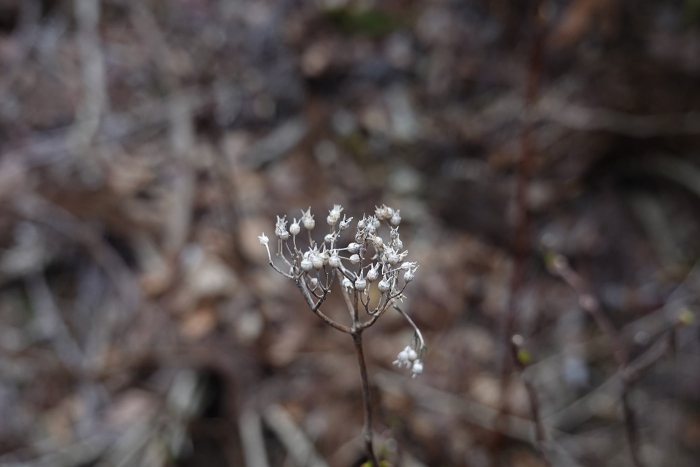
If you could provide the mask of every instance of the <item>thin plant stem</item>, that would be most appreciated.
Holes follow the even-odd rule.
[[[368,459],[371,463],[372,467],[380,467],[375,455],[373,446],[372,427],[372,410],[369,383],[362,342],[362,335],[361,331],[355,331],[352,335],[355,348],[361,377],[362,395],[364,410],[364,419],[363,436],[366,452]]]

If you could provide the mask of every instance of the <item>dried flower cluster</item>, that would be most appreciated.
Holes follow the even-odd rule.
[[[419,264],[407,260],[408,254],[399,235],[400,211],[384,205],[376,208],[374,215],[365,215],[357,222],[355,232],[347,232],[349,242],[341,248],[341,237],[348,230],[353,219],[344,216],[342,206],[334,205],[325,219],[329,229],[321,242],[314,241],[312,234],[317,225],[310,208],[302,211],[300,220],[294,218],[289,227],[286,216],[277,217],[275,232],[277,239],[276,254],[285,264],[287,271],[274,265],[268,238],[265,234],[258,237],[267,250],[269,262],[278,272],[296,282],[313,311],[318,314],[330,325],[342,331],[352,333],[370,326],[389,308],[405,298],[404,291],[415,276]],[[336,276],[340,278],[342,288],[353,322],[352,327],[343,326],[321,313],[319,307],[330,291]],[[395,364],[411,368],[414,377],[422,373],[423,368],[422,357],[425,352],[425,344],[419,330],[406,314],[397,309],[415,329],[416,334],[411,345],[399,353]],[[367,321],[360,321],[357,310],[363,308],[369,317]],[[299,237],[303,228],[308,232],[308,239]]]

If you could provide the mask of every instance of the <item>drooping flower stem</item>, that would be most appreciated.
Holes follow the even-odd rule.
[[[369,461],[373,467],[379,467],[373,448],[372,425],[372,413],[371,398],[367,371],[362,343],[362,330],[355,330],[352,334],[354,344],[356,352],[361,378],[362,395],[364,410],[364,420],[363,435],[366,453]]]

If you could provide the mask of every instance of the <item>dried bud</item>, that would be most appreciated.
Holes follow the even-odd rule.
[[[314,255],[311,260],[314,269],[318,270],[322,269],[323,265],[323,260],[321,256],[319,255]]]
[[[307,258],[302,259],[302,260],[300,264],[301,269],[305,272],[309,272],[312,269],[313,265],[311,261]]]
[[[346,230],[349,226],[353,218],[351,216],[350,218],[346,220],[344,215],[342,220],[339,225],[339,230],[342,231]]]
[[[295,236],[299,234],[300,232],[300,226],[296,219],[294,219],[294,221],[290,226],[289,230],[292,235]]]
[[[376,248],[382,248],[384,244],[383,240],[381,237],[377,236],[376,235],[373,239],[374,244]]]
[[[361,245],[357,243],[350,243],[347,248],[348,252],[353,253],[358,253]]]
[[[385,279],[382,279],[378,284],[378,288],[380,291],[380,292],[384,293],[389,291],[391,287],[390,283]]]
[[[413,374],[412,377],[415,378],[421,374],[423,370],[423,365],[421,361],[420,360],[416,360],[413,364],[413,366],[412,370]]]
[[[260,243],[265,246],[268,246],[269,242],[269,239],[263,232],[261,236],[258,236]]]
[[[360,263],[361,260],[359,255],[358,254],[354,254],[350,257],[350,261],[354,264],[356,264]]]
[[[366,287],[366,281],[361,275],[356,279],[355,284],[355,288],[360,291],[364,290]]]
[[[349,291],[353,290],[353,286],[351,281],[346,277],[344,277],[342,282],[342,286],[345,290]]]
[[[378,263],[371,266],[370,265],[370,269],[367,274],[367,280],[370,282],[374,282],[378,277],[378,273],[379,265]]]
[[[302,217],[301,219],[302,223],[307,230],[312,230],[315,226],[315,222],[310,212],[310,206],[307,211],[302,211]]]
[[[398,211],[394,212],[390,219],[390,223],[395,226],[397,226],[399,225],[401,221],[400,210],[396,210]]]
[[[331,255],[329,259],[328,264],[332,267],[336,268],[340,267],[341,263],[340,257],[338,255],[337,251],[334,251]]]

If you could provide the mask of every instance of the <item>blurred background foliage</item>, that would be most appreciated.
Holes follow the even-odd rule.
[[[403,242],[421,266],[405,305],[430,342],[423,377],[411,381],[390,365],[411,335],[399,316],[387,315],[366,336],[380,451],[390,465],[464,466],[633,465],[620,403],[626,374],[614,358],[613,345],[585,309],[587,304],[552,269],[552,258],[563,255],[613,326],[638,373],[626,394],[636,419],[638,465],[696,466],[700,457],[700,345],[697,325],[700,245],[700,37],[698,0],[403,1],[393,0],[0,0],[0,466],[345,466],[362,464],[360,389],[351,346],[311,314],[293,286],[270,269],[256,235],[273,232],[275,215],[297,216],[310,205],[320,221],[335,202],[356,218],[384,203],[401,210]],[[526,381],[533,387],[550,443],[544,454],[535,446]],[[525,372],[510,367],[504,330],[509,312],[514,312],[513,332],[523,337],[517,354]],[[332,295],[326,311],[343,318],[342,301]]]

